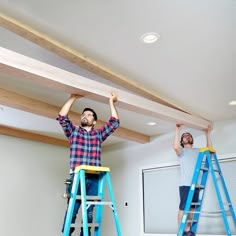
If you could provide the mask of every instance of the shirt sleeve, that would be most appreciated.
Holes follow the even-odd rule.
[[[180,159],[184,154],[184,148],[180,147],[181,151],[179,155],[177,155]]]
[[[101,137],[102,141],[105,141],[107,137],[111,135],[119,126],[120,124],[119,119],[114,118],[116,117],[111,117],[107,123],[100,129],[101,133]]]
[[[58,115],[56,119],[58,121],[62,128],[65,134],[65,136],[69,139],[72,133],[75,128],[75,127],[70,120],[68,116],[63,116],[59,114]]]

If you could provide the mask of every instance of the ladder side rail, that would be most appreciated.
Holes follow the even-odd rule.
[[[204,153],[202,152],[200,152],[198,156],[197,162],[195,166],[195,171],[194,171],[191,183],[190,189],[185,207],[182,218],[179,228],[177,236],[182,236],[184,233],[188,218],[189,212],[190,210],[193,197],[196,186],[200,172],[203,158],[204,157]]]
[[[94,236],[100,236],[101,234],[101,228],[102,218],[103,206],[101,205],[97,205],[96,208],[95,222],[99,224],[99,227],[95,227],[94,232]],[[105,179],[106,173],[101,173],[99,175],[98,193],[98,195],[101,199],[101,202],[103,202],[105,197],[105,191],[106,177]]]
[[[66,219],[64,229],[63,236],[69,236],[70,228],[73,214],[74,210],[75,202],[76,202],[77,192],[79,184],[80,176],[79,177],[78,173],[75,173],[73,182],[72,187],[72,189],[70,195],[69,204],[67,210]]]
[[[114,197],[113,192],[110,176],[110,174],[108,171],[106,174],[106,178],[108,186],[109,195],[111,200],[113,209],[112,209],[115,222],[117,234],[117,236],[122,236],[120,228],[120,226],[118,218],[117,210]]]
[[[228,236],[231,236],[230,230],[227,218],[224,207],[223,201],[220,193],[219,186],[218,186],[216,177],[214,167],[212,163],[211,157],[208,151],[207,156],[207,157],[209,164],[209,170],[210,170],[213,182],[217,196],[217,198],[222,214],[225,230]]]
[[[219,171],[219,174],[223,188],[227,201],[228,204],[230,204],[229,206],[230,212],[234,222],[234,225],[236,225],[236,220],[235,211],[234,211],[232,203],[227,189],[226,184],[224,179],[223,174],[221,170],[219,162],[217,156],[216,158],[216,154],[214,152],[213,156],[216,166]]]
[[[196,233],[197,229],[198,222],[200,215],[201,210],[204,197],[205,191],[205,187],[202,189],[200,189],[198,202],[197,202],[198,204],[195,209],[195,214],[193,216],[193,221],[191,229],[192,232]],[[205,162],[204,167],[202,171],[203,171],[201,180],[200,185],[201,186],[206,186],[208,176],[209,172],[209,164],[206,157],[206,154],[204,154]]]
[[[88,231],[88,220],[87,213],[86,196],[86,192],[85,175],[85,170],[83,169],[82,168],[79,172],[80,177],[81,197],[81,203],[82,209],[83,229],[83,236],[89,236]]]

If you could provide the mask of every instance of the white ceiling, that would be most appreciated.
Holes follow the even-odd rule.
[[[123,76],[160,97],[196,115],[212,121],[218,121],[236,118],[236,106],[228,106],[229,101],[236,100],[236,67],[235,63],[236,47],[236,0],[230,0],[118,0],[96,0],[73,0],[69,1],[53,0],[34,1],[30,0],[0,0],[0,8],[2,13],[46,35],[79,52],[90,59],[119,75]],[[0,46],[20,53],[97,81],[116,87],[120,87],[85,70],[24,39],[0,27]],[[55,137],[63,138],[62,132],[56,121],[3,106],[0,107],[0,124],[11,126]],[[61,107],[69,95],[38,86],[30,82],[23,81],[1,74],[0,79],[1,88],[23,94]],[[174,124],[169,123],[132,112],[119,109],[122,126],[129,129],[152,136],[174,130]],[[80,99],[73,108],[74,111],[81,111],[84,106],[93,107],[101,120],[107,120],[109,116],[109,106],[84,99]],[[152,45],[147,45],[141,42],[140,37],[147,32],[155,32],[160,34],[160,40]],[[158,121],[158,126],[146,126],[149,121]],[[108,143],[114,143],[122,140],[113,136]]]

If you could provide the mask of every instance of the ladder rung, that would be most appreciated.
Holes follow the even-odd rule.
[[[86,196],[86,200],[93,201],[101,201],[101,197],[99,196]],[[76,197],[77,200],[81,200],[82,198],[82,196],[80,195]]]
[[[227,210],[223,210],[225,211],[219,210],[217,211],[204,211],[196,212],[197,214],[212,215],[221,214],[223,212],[227,213],[231,211]]]
[[[197,202],[192,202],[191,205],[196,206],[200,206],[201,204]]]
[[[224,211],[220,210],[218,210],[220,211],[188,211],[187,213],[195,214],[199,214],[210,215],[221,214],[223,212],[227,213],[231,211],[227,210]]]
[[[199,221],[195,220],[187,220],[187,223],[197,223]]]
[[[229,206],[232,206],[232,203],[228,202],[226,202],[222,204]]]
[[[208,171],[209,169],[210,168],[202,167],[199,169],[203,171]],[[214,169],[214,171],[220,173],[220,170],[216,169]]]
[[[209,169],[210,168],[202,167],[199,169],[203,171],[208,171]]]
[[[101,201],[101,197],[99,196],[86,196],[86,200],[95,201]],[[69,198],[72,196],[70,194],[66,193],[64,193],[62,197],[65,198]],[[78,200],[81,200],[83,198],[80,196],[76,196],[77,201]]]
[[[80,228],[84,226],[83,225],[82,223],[77,224],[79,223],[70,224],[72,225],[70,226],[75,228],[78,227]],[[99,224],[97,223],[88,223],[88,227],[99,227]]]
[[[196,188],[203,189],[206,187],[203,185],[196,185]]]
[[[98,202],[90,201],[86,201],[86,204],[91,205],[108,205],[112,206],[114,204],[111,202]]]

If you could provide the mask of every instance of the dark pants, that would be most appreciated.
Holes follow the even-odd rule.
[[[180,186],[179,189],[180,199],[179,210],[184,210],[185,208],[185,206],[187,202],[188,195],[190,190],[190,186]],[[200,191],[197,187],[194,192],[193,198],[192,201],[193,202],[195,203],[198,202],[199,197],[199,193]]]
[[[94,174],[86,174],[85,176],[86,194],[86,195],[91,196],[96,196],[98,193],[98,175]],[[75,223],[76,219],[81,203],[81,201],[80,200],[76,200],[74,208],[74,210],[72,218],[72,223]],[[92,223],[93,221],[93,213],[94,205],[92,205],[87,209],[88,223]],[[70,193],[71,193],[72,186],[74,177],[74,174],[71,174],[70,177],[71,183],[68,187],[67,192]],[[67,212],[67,210],[65,214],[64,221],[62,231],[63,233],[64,229],[66,219]],[[80,184],[79,185],[77,195],[81,195]],[[70,230],[70,235],[74,232],[75,228],[71,227]],[[83,228],[81,228],[80,236],[83,236]],[[91,235],[91,229],[89,226],[89,235]],[[69,198],[67,204],[68,205],[69,203]]]

